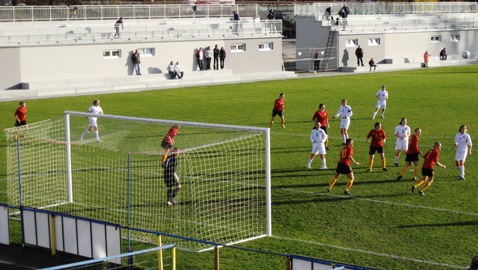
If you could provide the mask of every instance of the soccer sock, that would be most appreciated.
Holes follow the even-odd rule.
[[[272,127],[274,121],[270,121],[270,127]]]
[[[325,142],[325,147],[329,146],[328,145],[328,141],[329,143],[328,137]]]
[[[167,193],[167,200],[169,201],[173,196],[173,192],[172,188],[168,188]]]
[[[400,155],[395,155],[395,163],[398,163]]]
[[[421,190],[421,191],[425,191],[432,183],[432,181],[429,181],[429,180],[425,182],[425,184]]]
[[[461,175],[464,179],[465,173],[465,168],[463,164],[461,167]]]
[[[419,167],[417,166],[414,167],[413,176],[416,177],[417,177],[419,171]]]
[[[180,191],[180,187],[175,187],[177,188],[173,189],[172,193],[171,197],[172,196],[171,198],[175,198],[176,196]]]
[[[99,140],[100,138],[99,139],[99,134],[98,130],[95,130],[94,133],[96,139]]]
[[[416,182],[414,186],[417,188],[418,187],[425,182],[425,178],[422,178],[420,179]]]
[[[337,180],[338,179],[334,177],[331,181],[329,185],[329,189],[333,189],[332,188],[335,184]]]
[[[326,167],[326,159],[324,159],[326,158],[322,159],[322,167]]]
[[[373,166],[374,160],[373,159],[369,159],[369,170],[371,171]]]
[[[308,163],[306,164],[311,165],[312,161],[312,159],[310,156],[308,159]]]
[[[406,166],[404,166],[401,170],[400,175],[403,176],[405,174],[408,167]]]
[[[164,154],[161,160],[161,163],[164,163],[166,160],[168,156],[168,154]]]
[[[343,140],[344,145],[346,143],[347,135],[343,134],[343,136],[342,134]]]
[[[88,129],[86,130],[81,134],[80,138],[82,139],[85,135],[89,133],[89,130]]]
[[[373,115],[372,119],[375,119],[377,112],[374,112]]]
[[[348,191],[349,191],[349,190],[353,184],[354,180],[349,180],[347,183],[345,190]]]
[[[384,159],[382,159],[382,168],[386,168],[386,160]]]

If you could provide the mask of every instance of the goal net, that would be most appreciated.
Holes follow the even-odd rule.
[[[25,138],[20,137],[23,131],[18,128],[6,129],[7,143],[7,160],[8,196],[9,204],[37,208],[48,208],[52,211],[118,224],[135,230],[131,231],[131,238],[148,241],[149,232],[172,235],[224,244],[231,244],[271,235],[270,190],[270,156],[269,129],[107,115],[97,115],[101,142],[95,138],[93,131],[80,140],[80,136],[88,126],[88,118],[92,114],[66,111],[64,117],[29,125]],[[180,148],[176,172],[182,188],[175,198],[177,205],[167,205],[167,189],[164,181],[165,169],[160,165],[165,151],[161,146],[162,139],[173,125],[181,125],[173,147]],[[196,250],[205,249],[205,245],[187,241],[175,241],[170,241],[183,247]],[[137,231],[148,232],[143,235]]]

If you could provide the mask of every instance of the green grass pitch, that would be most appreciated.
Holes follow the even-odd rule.
[[[478,169],[475,152],[466,159],[466,181],[456,181],[458,172],[454,164],[455,151],[450,150],[459,126],[465,123],[472,138],[478,143],[478,116],[475,107],[478,103],[478,88],[476,81],[478,66],[472,66],[414,70],[410,71],[261,82],[232,85],[220,85],[133,93],[27,100],[29,123],[62,116],[65,110],[86,111],[94,98],[99,98],[106,114],[262,127],[268,127],[273,103],[281,92],[285,92],[285,107],[286,129],[282,129],[277,118],[271,131],[273,236],[242,244],[239,246],[281,253],[302,255],[381,269],[462,269],[468,264],[472,256],[478,254],[478,202],[476,198]],[[330,115],[336,114],[342,98],[347,99],[354,112],[349,131],[350,137],[355,140],[355,159],[362,165],[353,167],[356,179],[349,197],[342,194],[347,178],[342,175],[330,194],[326,188],[334,172],[341,146],[339,120],[330,119],[330,150],[327,154],[328,171],[319,171],[320,161],[315,159],[311,170],[305,168],[311,148],[309,136],[312,125],[311,117],[320,103],[324,103]],[[404,156],[400,158],[399,168],[393,167],[395,137],[392,132],[402,117],[406,117],[411,128],[421,127],[420,149],[424,152],[437,140],[443,144],[440,162],[447,165],[447,169],[436,168],[436,180],[423,197],[411,191],[411,171],[400,181],[395,180],[404,162]],[[221,269],[285,269],[285,258],[222,248]],[[375,156],[375,172],[365,173],[369,157],[365,136],[376,121],[380,121],[388,137],[385,148],[389,172],[379,170],[380,158]],[[178,256],[178,269],[213,269],[213,252],[199,254],[180,252]],[[390,97],[384,119],[371,120],[376,101],[375,94],[382,84],[386,84]],[[0,128],[13,127],[14,119],[13,114],[19,102],[2,102],[0,108]],[[6,154],[6,140],[4,135],[0,140],[0,202],[5,202]],[[164,134],[157,134],[159,142]]]

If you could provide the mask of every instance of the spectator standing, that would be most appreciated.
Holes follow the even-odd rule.
[[[373,71],[377,71],[376,70],[377,65],[375,63],[373,58],[371,58],[369,62],[370,69],[368,70],[371,71],[372,71],[372,70],[372,66],[374,70]]]
[[[233,11],[233,20],[235,21],[239,21],[240,19],[240,18],[239,14],[235,11]]]
[[[440,60],[445,61],[443,60],[447,60],[447,54],[446,47],[444,47],[440,52]]]
[[[467,155],[472,155],[472,141],[470,136],[467,132],[467,128],[465,125],[461,125],[458,132],[455,137],[455,142],[452,149],[457,148],[455,158],[456,166],[460,174],[458,180],[465,180],[465,162]]]
[[[325,15],[328,21],[333,21],[332,12],[331,7],[327,7],[325,10]]]
[[[314,72],[317,73],[319,71],[320,67],[320,51],[318,50],[316,50],[314,56]]]
[[[275,19],[275,12],[271,9],[270,9],[268,14],[267,17],[268,20],[272,20]]]
[[[434,179],[434,165],[436,164],[446,170],[446,165],[440,163],[439,161],[440,151],[442,147],[441,142],[435,142],[432,149],[430,150],[423,156],[424,160],[422,167],[422,176],[424,177],[417,181],[412,187],[412,192],[414,192],[421,184],[425,183],[423,187],[419,192],[420,195],[425,195],[424,191],[433,183]]]
[[[339,108],[338,112],[332,117],[335,118],[340,117],[341,119],[340,130],[341,128],[341,133],[343,140],[343,145],[346,145],[346,142],[349,137],[348,134],[348,129],[350,125],[350,118],[353,114],[351,107],[347,104],[347,100],[343,98],[342,103],[342,104]]]
[[[417,177],[419,169],[418,165],[419,157],[420,155],[421,157],[421,152],[418,145],[419,139],[420,134],[421,136],[421,129],[417,127],[414,131],[414,133],[411,137],[406,154],[405,164],[403,168],[401,170],[400,174],[397,178],[397,180],[401,180],[403,176],[407,171],[412,162],[414,165],[413,178],[411,179],[417,181]]]
[[[206,70],[210,70],[211,69],[210,65],[211,66],[212,53],[211,52],[210,46],[208,46],[205,51],[206,66],[205,68]]]
[[[377,104],[376,104],[372,119],[375,119],[379,109],[381,108],[382,110],[381,114],[381,118],[385,118],[384,115],[386,108],[388,97],[388,92],[386,89],[386,85],[382,85],[382,87],[381,89],[377,91],[376,96],[377,100]]]
[[[216,44],[213,50],[213,62],[214,60],[213,66],[214,70],[218,70],[219,68],[219,59],[220,51],[217,44]]]
[[[132,60],[134,69],[136,73],[136,75],[142,75],[140,71],[140,63],[141,63],[140,59],[140,55],[138,51],[139,50],[134,50],[136,51],[132,54],[131,59]]]
[[[222,47],[221,46],[219,58],[220,58],[220,65],[221,69],[224,69],[224,67],[226,56],[226,52],[224,48]]]
[[[322,167],[321,165],[320,170],[324,170],[327,169],[325,156],[326,152],[325,143],[327,139],[327,135],[321,127],[320,121],[319,123],[318,121],[313,129],[312,129],[310,137],[310,141],[311,141],[313,145],[311,154],[308,159],[307,168],[311,169],[311,164],[315,157],[318,155],[320,156],[322,163]]]
[[[371,138],[370,148],[369,153],[370,157],[369,162],[369,166],[366,172],[372,172],[373,165],[374,161],[374,155],[375,153],[379,153],[382,163],[382,167],[383,171],[388,171],[386,167],[386,162],[383,149],[384,144],[386,140],[386,136],[385,132],[381,127],[381,123],[377,122],[376,122],[374,126],[374,129],[370,130],[366,137],[366,143],[368,143],[368,139]]]
[[[353,144],[354,144],[353,140],[349,138],[347,141],[340,154],[340,159],[336,168],[336,172],[327,189],[329,193],[342,173],[343,174],[346,174],[349,179],[343,194],[350,194],[350,189],[353,184],[354,180],[354,175],[351,166],[351,160],[356,166],[360,165],[358,162],[354,160],[353,155],[354,153],[353,148]]]
[[[357,65],[359,66],[361,66],[359,65],[364,66],[363,61],[363,50],[360,46],[359,44],[356,50],[355,49],[355,54],[357,58]]]
[[[204,55],[203,50],[200,46],[198,50],[196,53],[197,64],[199,68],[199,70],[203,70],[204,69],[203,62]]]
[[[120,35],[120,28],[121,26],[122,30],[124,30],[123,19],[121,16],[115,23],[114,27],[115,29],[115,37],[114,35],[115,39],[117,36],[119,39]]]
[[[179,63],[179,61],[177,61],[174,67],[175,73],[178,79],[182,79],[183,75],[184,77],[184,72],[183,72]]]
[[[424,67],[428,67],[429,57],[431,56],[428,52],[427,50],[426,50],[423,56],[424,58]]]
[[[272,117],[270,123],[270,127],[271,129],[276,115],[277,115],[280,117],[281,121],[281,127],[285,129],[285,121],[283,113],[284,109],[284,93],[280,93],[279,98],[275,100],[274,105],[274,107],[272,111]]]
[[[233,32],[234,34],[238,34],[239,30],[239,24],[240,18],[239,14],[235,11],[233,11],[233,28],[234,28]]]
[[[25,102],[21,101],[20,103],[19,101],[19,106],[17,109],[14,114],[15,118],[15,127],[25,126],[23,127],[25,127],[24,131],[22,135],[22,139],[26,137],[26,133],[28,129],[26,118],[27,111],[28,109]],[[19,138],[18,137],[17,133],[15,136],[15,139]]]
[[[343,28],[345,31],[346,26],[348,25],[347,18],[349,14],[349,8],[344,4],[342,8],[340,10],[338,14],[341,17],[342,21]]]

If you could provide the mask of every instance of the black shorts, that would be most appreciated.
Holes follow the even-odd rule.
[[[341,163],[339,162],[336,169],[336,173],[345,174],[347,175],[351,173],[352,172],[352,168],[349,166],[343,163]]]
[[[328,134],[328,131],[327,126],[322,126],[320,127],[323,131],[324,130],[325,133]]]
[[[16,121],[15,124],[16,127],[27,125],[27,122],[25,121],[20,121],[22,122]]]
[[[406,156],[405,161],[408,162],[415,162],[419,161],[419,154],[417,153],[413,153],[415,154],[406,154]]]
[[[374,147],[370,146],[369,154],[372,155],[374,155],[376,152],[380,154],[383,153],[383,147],[381,146],[378,147]]]
[[[434,170],[432,169],[426,168],[422,168],[422,174],[423,176],[434,177]]]
[[[279,115],[281,118],[283,116],[282,111],[278,111],[274,109],[273,108],[272,113],[273,118],[274,116]]]
[[[170,149],[174,146],[173,145],[165,141],[162,141],[161,146],[163,149]]]
[[[166,186],[166,187],[171,188],[178,185],[179,183],[178,179],[176,175],[177,174],[166,174],[164,177],[164,182]]]

